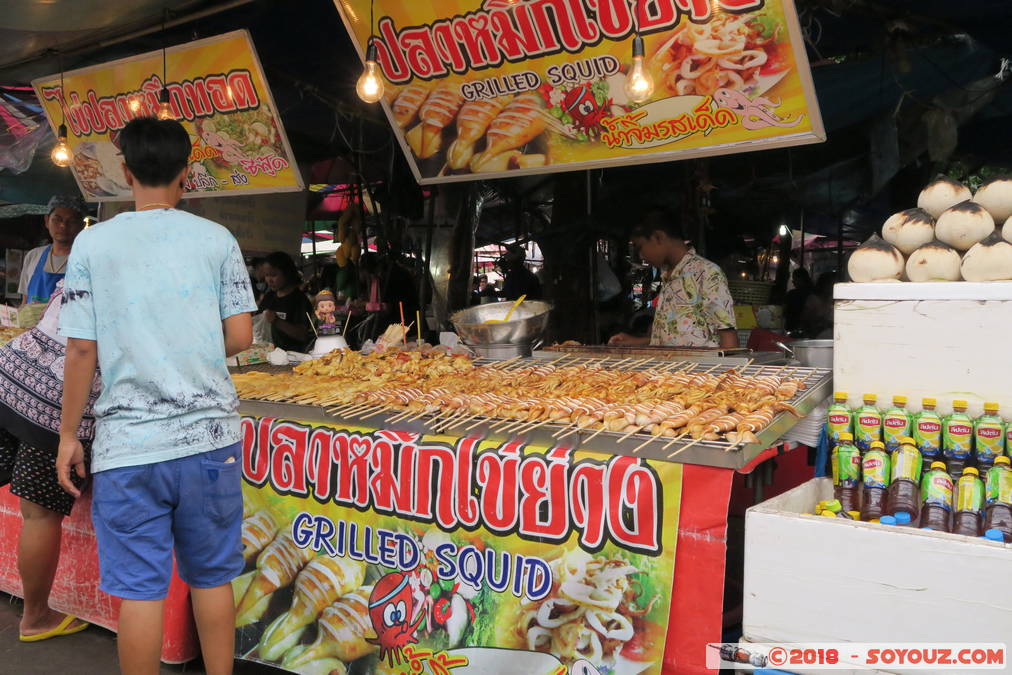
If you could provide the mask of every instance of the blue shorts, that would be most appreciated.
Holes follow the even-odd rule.
[[[226,584],[241,573],[244,565],[241,542],[242,501],[241,486],[241,445],[237,443],[224,448],[165,462],[107,470],[94,474],[92,515],[98,544],[102,592],[128,600],[161,600],[167,595],[172,571],[172,558],[174,547],[180,577],[193,588],[211,588]]]

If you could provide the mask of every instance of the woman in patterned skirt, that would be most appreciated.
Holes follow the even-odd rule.
[[[19,568],[24,590],[24,612],[20,625],[20,641],[33,642],[81,631],[89,625],[74,617],[49,608],[49,597],[59,560],[63,517],[70,514],[75,499],[58,484],[55,467],[59,437],[66,339],[56,335],[64,281],[60,280],[38,325],[22,334],[0,349],[0,474],[10,475],[10,492],[19,497],[23,523],[19,544]],[[79,438],[89,445],[94,433],[94,421],[91,408],[100,390],[100,380],[96,375],[85,417],[79,430]]]

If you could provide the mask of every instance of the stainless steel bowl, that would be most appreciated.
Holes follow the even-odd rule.
[[[529,344],[482,344],[470,346],[471,348],[479,357],[491,360],[507,360],[516,357],[529,357],[532,353],[532,346]]]
[[[551,305],[541,301],[524,301],[513,313],[507,323],[483,323],[491,319],[504,319],[514,302],[500,302],[476,306],[457,312],[451,316],[451,320],[459,337],[468,345],[485,345],[530,344],[542,336],[548,321]]]

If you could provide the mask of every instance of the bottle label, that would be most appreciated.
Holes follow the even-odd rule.
[[[872,488],[885,488],[889,485],[890,463],[889,456],[885,453],[877,450],[873,450],[868,452],[863,459],[862,466],[863,483],[865,487]]]
[[[934,413],[923,412],[917,419],[913,426],[913,437],[918,448],[924,456],[930,457],[934,457],[939,454],[941,447],[942,426],[941,421]]]
[[[988,504],[999,503],[1003,503],[1012,505],[1012,469],[1000,467],[994,467],[988,471],[986,485],[986,501]]]
[[[979,423],[975,431],[975,443],[978,457],[988,457],[992,458],[997,456],[1003,454],[1005,447],[1004,440],[1005,430],[1000,422],[998,423],[988,421]]]
[[[861,476],[861,460],[859,451],[852,446],[838,446],[834,451],[832,464],[834,485],[846,487],[854,487],[859,484]]]
[[[880,415],[876,414],[863,413],[858,416],[855,428],[855,439],[859,448],[866,450],[870,445],[870,443],[881,439],[882,427],[882,419]]]
[[[925,505],[931,504],[940,506],[947,510],[951,510],[953,503],[953,482],[950,475],[944,471],[934,470],[925,475],[921,488],[921,494],[922,500]]]
[[[892,460],[892,482],[902,479],[912,480],[916,483],[920,481],[922,466],[922,460],[919,452],[911,446],[907,445],[903,445],[893,453]]]
[[[831,407],[827,419],[827,434],[831,440],[838,440],[841,433],[852,431],[852,415],[850,411],[846,409],[834,410]]]
[[[899,439],[910,434],[910,420],[908,415],[903,412],[890,413],[883,418],[883,440],[888,450],[895,450],[899,445]]]
[[[980,479],[971,475],[971,476],[962,476],[958,482],[958,488],[956,502],[956,510],[978,512],[982,511],[984,502],[984,487]]]
[[[969,456],[972,448],[973,434],[973,428],[967,421],[959,420],[953,420],[944,425],[943,434],[943,448],[945,456],[955,458],[963,459]]]

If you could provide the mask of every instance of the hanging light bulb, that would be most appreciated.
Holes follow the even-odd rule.
[[[54,164],[59,167],[66,167],[70,165],[73,160],[73,153],[66,141],[67,133],[67,128],[65,124],[61,124],[58,129],[58,140],[51,152],[51,158]]]
[[[159,108],[157,114],[157,119],[162,120],[173,120],[175,117],[172,111],[170,103],[169,93],[167,89],[163,87],[159,96]]]
[[[633,65],[626,77],[625,92],[630,100],[636,103],[642,103],[649,99],[654,91],[654,81],[644,65],[644,46],[642,38],[638,34],[633,41]]]
[[[374,44],[370,43],[367,49],[365,66],[362,74],[358,80],[356,86],[356,91],[359,97],[366,103],[376,103],[383,97],[384,91],[384,85],[383,80],[376,62],[377,54],[377,50]]]

